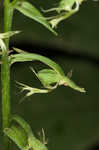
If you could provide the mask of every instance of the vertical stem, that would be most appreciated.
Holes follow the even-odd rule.
[[[2,59],[1,72],[1,76],[2,92],[2,127],[4,131],[4,128],[8,128],[9,127],[10,113],[10,71],[9,60],[8,56],[9,46],[9,38],[5,40],[6,48],[7,48],[6,51],[3,51]],[[13,11],[10,6],[10,0],[4,0],[4,32],[7,32],[11,30],[11,26],[12,22]],[[4,143],[3,147],[4,145],[4,150],[9,150],[9,142],[8,137],[4,136],[3,139],[4,137],[4,142],[3,145]]]
[[[10,71],[8,59],[8,55],[6,51],[4,55],[3,53],[2,59],[3,65],[2,63],[1,70],[1,75],[2,91],[2,127],[4,131],[4,128],[8,128],[9,127],[10,111]],[[4,144],[3,142],[4,146],[3,144],[5,150],[8,150],[9,148],[9,144],[8,137],[4,136]]]
[[[12,20],[13,14],[13,10],[10,6],[10,0],[4,0],[4,32],[7,32],[11,30]],[[6,46],[8,51],[9,49],[9,38],[5,40]]]

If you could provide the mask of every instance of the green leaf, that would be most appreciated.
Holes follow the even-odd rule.
[[[50,59],[40,55],[31,53],[23,52],[25,51],[15,48],[13,48],[17,51],[19,51],[22,53],[13,55],[10,56],[10,63],[12,64],[16,62],[32,61],[39,61],[47,65],[54,70],[53,72],[55,76],[55,79],[54,77],[52,73],[52,72],[47,70],[47,76],[49,73],[51,77],[52,75],[54,79],[53,80],[58,80],[57,81],[57,84],[56,85],[54,89],[53,87],[54,90],[57,86],[57,85],[61,85],[68,86],[74,89],[75,90],[82,92],[85,92],[85,89],[75,84],[72,80],[67,77],[69,76],[65,76],[64,72],[60,66]],[[50,89],[49,88],[49,85],[47,88],[44,84],[50,82],[48,81],[49,76],[48,78],[44,78],[46,77],[46,73],[44,76],[44,69],[43,72],[43,82],[44,80],[43,84],[45,87],[46,88]],[[39,79],[39,75],[42,76],[40,75],[42,74],[38,74],[37,75]],[[56,79],[56,75],[57,75],[57,79]],[[54,81],[49,81],[52,82]],[[51,89],[52,89],[52,87],[50,88]],[[42,71],[40,72],[42,73]],[[52,80],[52,76],[51,79]]]
[[[18,126],[12,126],[9,128],[4,129],[4,133],[18,146],[21,150],[28,150],[28,138],[25,131],[20,127]]]
[[[23,14],[28,17],[42,24],[43,25],[52,32],[56,35],[58,34],[51,28],[51,27],[49,23],[46,19],[37,8],[34,7],[31,3],[24,1],[20,1],[15,4],[17,5],[14,5],[15,10],[16,9]]]

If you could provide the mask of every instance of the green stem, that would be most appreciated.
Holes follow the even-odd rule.
[[[7,50],[5,51],[3,51],[2,59],[1,72],[1,76],[2,92],[2,128],[4,131],[4,128],[8,128],[9,127],[10,121],[9,122],[10,118],[10,72],[9,59],[8,55],[9,47],[9,38],[5,40],[5,42]],[[4,0],[4,32],[7,32],[11,30],[11,26],[12,22],[13,11],[10,6],[10,0]],[[4,150],[9,150],[9,142],[8,137],[4,136],[3,139],[4,137],[4,142],[3,145],[4,143],[3,147],[4,145]]]
[[[10,71],[8,59],[8,55],[5,51],[5,53],[2,57],[2,61],[3,63],[1,67],[1,75],[2,91],[2,127],[4,131],[4,128],[8,128],[9,127],[10,113]],[[3,142],[4,146],[4,149],[7,150],[9,149],[9,144],[8,137],[4,136],[4,144]]]
[[[12,22],[13,14],[13,10],[10,6],[10,0],[4,0],[4,32],[7,32],[11,30]],[[8,51],[9,47],[9,38],[5,40],[6,46]]]

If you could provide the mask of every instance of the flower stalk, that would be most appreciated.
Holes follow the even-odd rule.
[[[8,55],[9,47],[9,39],[11,38],[8,38],[4,40],[6,46],[6,50],[2,50],[2,57],[1,72],[1,77],[2,93],[2,130],[4,130],[4,129],[9,127],[10,121],[9,122],[10,118],[10,70],[9,59]],[[4,31],[3,31],[4,33],[9,31],[11,30],[12,18],[13,14],[13,10],[11,9],[10,8],[10,0],[4,0],[4,25],[3,23],[4,27]],[[9,141],[7,136],[4,136],[3,138],[4,144],[3,142],[4,150],[9,150]]]

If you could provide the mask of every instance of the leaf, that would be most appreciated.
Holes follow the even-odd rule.
[[[14,5],[15,10],[16,9],[24,15],[42,24],[43,25],[52,32],[56,35],[58,34],[51,28],[51,27],[49,23],[46,19],[37,8],[34,7],[31,3],[24,1],[20,1],[15,4],[17,5]]]
[[[28,150],[28,138],[25,132],[21,127],[17,126],[11,126],[10,128],[6,128],[5,127],[4,132],[17,146],[22,150]]]

